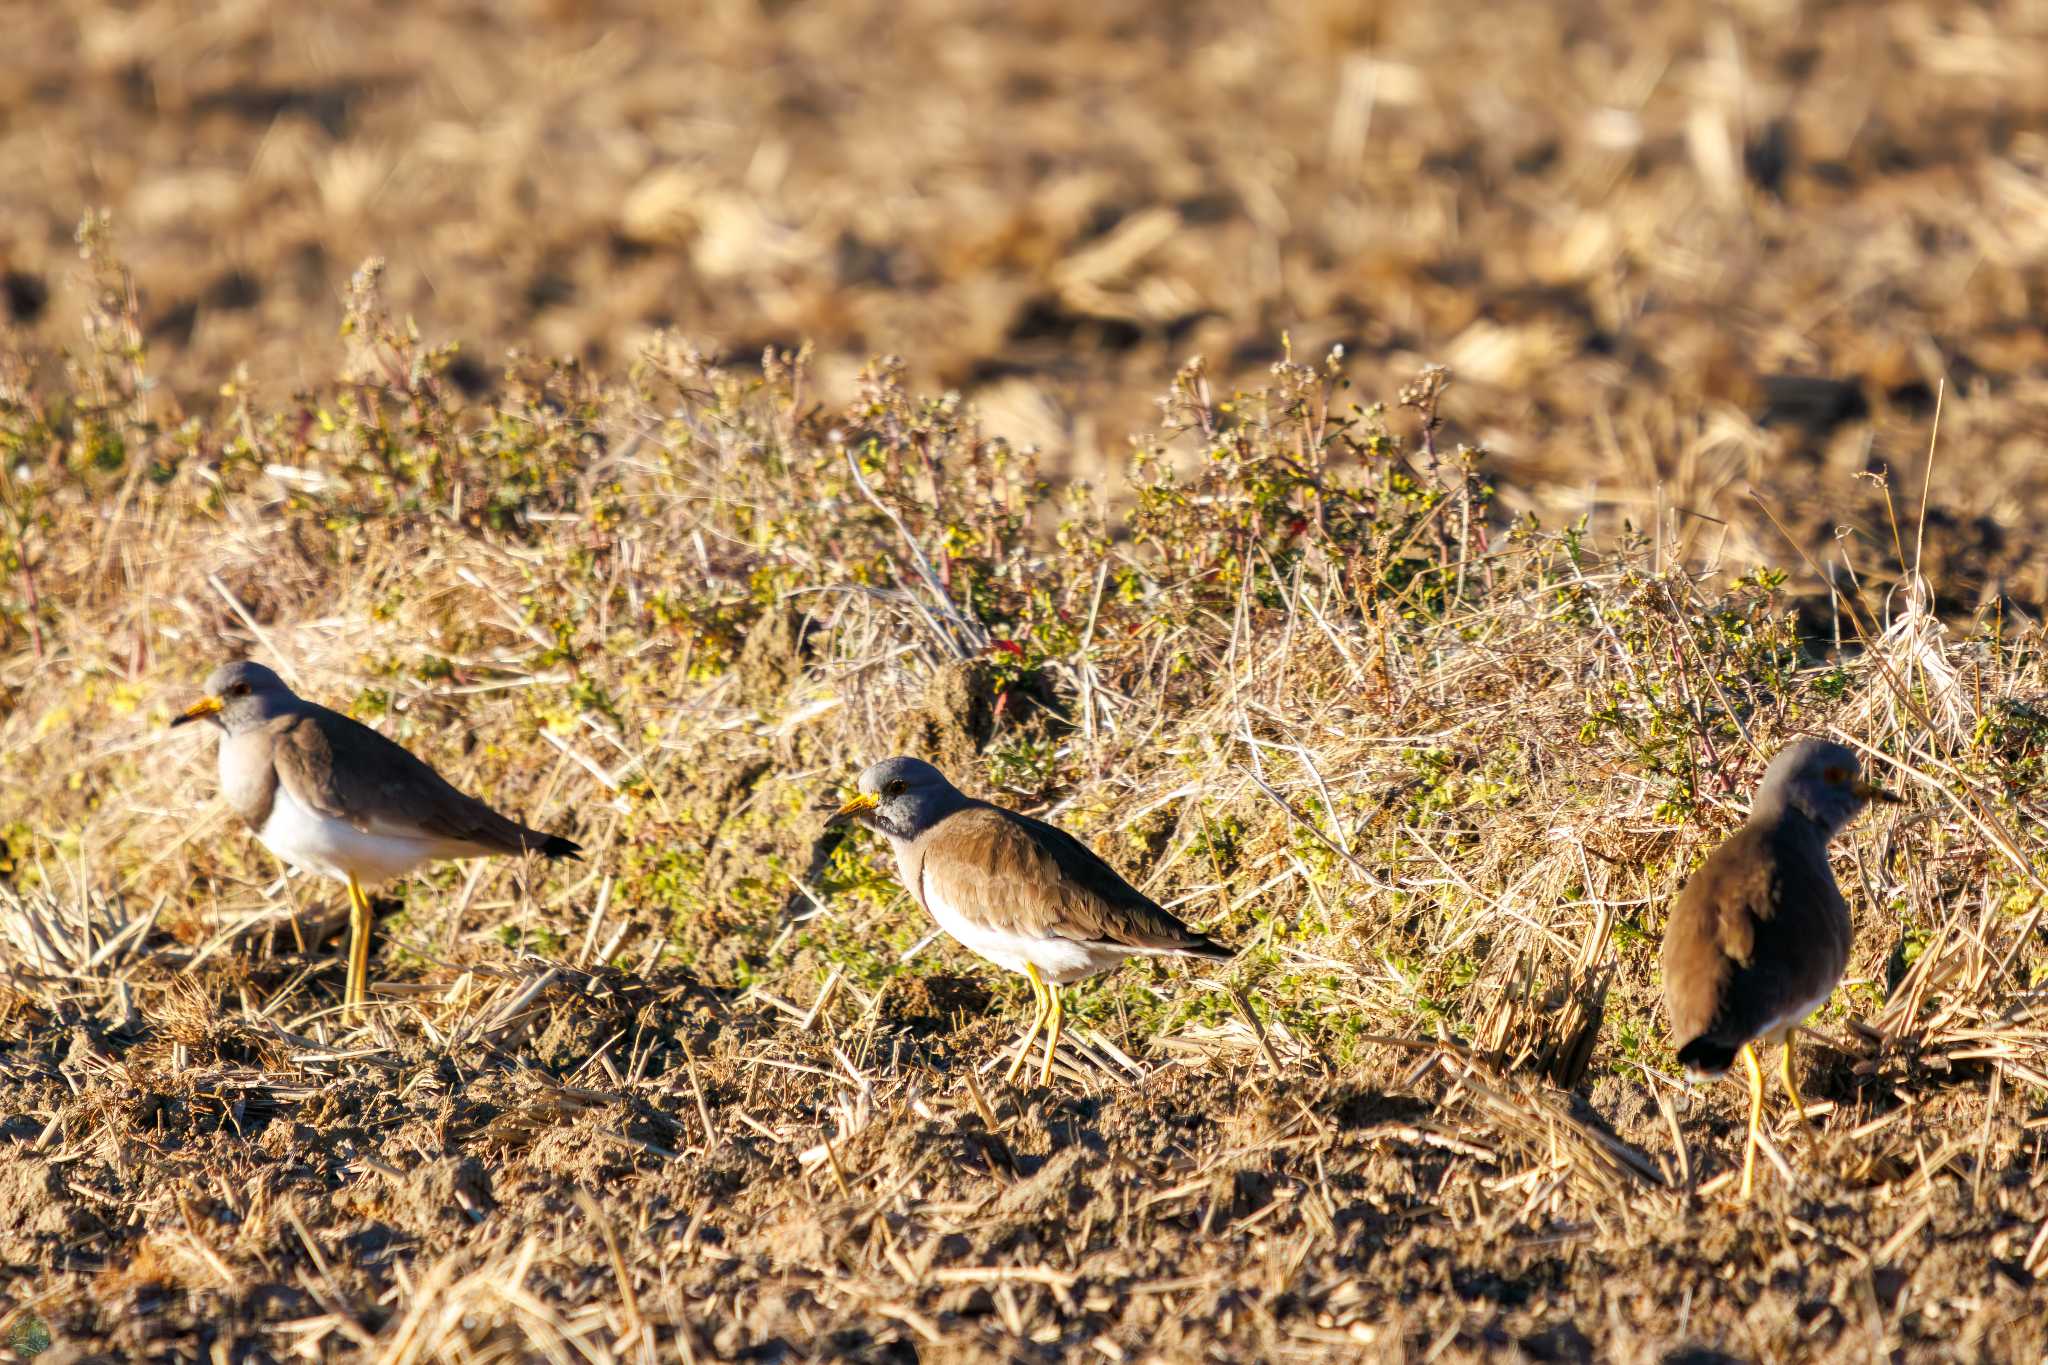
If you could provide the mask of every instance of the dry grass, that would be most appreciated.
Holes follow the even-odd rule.
[[[1157,1357],[1645,1358],[1670,1353],[2017,1358],[2041,1351],[2048,1202],[2038,1155],[2048,1089],[2042,663],[2035,631],[1934,616],[1931,591],[1839,597],[1846,647],[1802,633],[1778,574],[1692,567],[1674,556],[1675,518],[1614,542],[1510,520],[1434,424],[1441,377],[1423,376],[1393,411],[1350,406],[1340,363],[1279,365],[1262,394],[1226,394],[1197,364],[1176,375],[1119,514],[1060,496],[954,398],[919,399],[879,365],[844,408],[821,407],[803,361],[730,371],[664,343],[619,379],[515,362],[484,409],[384,312],[372,269],[351,290],[352,371],[284,409],[232,400],[217,420],[168,421],[139,388],[120,266],[96,253],[104,299],[70,388],[18,380],[5,396],[10,572],[4,633],[0,1060],[13,1101],[0,1154],[11,1339],[127,1355],[349,1355],[382,1360]],[[1758,1206],[1728,1209],[1743,1099],[1678,1082],[1657,1015],[1654,947],[1665,903],[1784,738],[1811,730],[1855,741],[1913,802],[1866,820],[1839,851],[1859,930],[1850,974],[1804,1053],[1823,1136],[1778,1123]],[[1161,900],[1246,949],[1226,971],[1133,968],[1081,990],[1054,1089],[1007,1088],[996,1077],[1024,992],[928,933],[868,846],[818,840],[824,806],[867,758],[904,747],[936,756],[967,785],[1080,831]],[[419,749],[460,782],[587,845],[580,866],[448,866],[409,884],[384,924],[370,1021],[344,1023],[331,889],[290,884],[213,797],[209,750],[162,727],[211,660],[242,649]]]
[[[870,353],[904,354],[919,389],[960,388],[999,432],[1085,474],[1119,472],[1125,432],[1147,429],[1157,377],[1200,352],[1226,384],[1258,383],[1285,329],[1308,355],[1343,341],[1366,392],[1389,395],[1424,362],[1449,362],[1461,376],[1446,409],[1458,432],[1489,447],[1504,498],[1557,526],[1588,512],[1602,534],[1683,507],[1680,539],[1748,562],[1784,553],[1745,495],[1768,486],[1809,549],[1883,518],[1854,475],[1876,465],[1917,483],[1933,392],[1946,380],[1950,445],[1986,475],[1942,490],[1934,579],[1964,612],[2001,590],[2035,612],[2048,602],[2048,559],[2019,528],[2047,494],[2048,358],[2037,322],[2048,219],[2044,20],[2033,5],[1910,0],[1854,6],[1639,6],[1608,0],[1456,5],[1010,0],[870,4],[721,0],[681,20],[652,0],[546,0],[502,14],[459,6],[108,3],[15,6],[0,101],[0,269],[12,318],[46,347],[72,344],[82,302],[70,231],[84,209],[110,207],[127,234],[158,378],[197,407],[237,373],[271,406],[334,371],[336,299],[361,258],[387,256],[394,307],[474,349],[463,382],[485,388],[505,347],[621,371],[658,327],[677,327],[739,356],[812,342],[820,396],[843,404]]]
[[[0,930],[0,1344],[18,1355],[412,1360],[2040,1358],[2048,1255],[2048,753],[2041,295],[2048,31],[2026,6],[1896,3],[1818,10],[1517,3],[1490,7],[749,4],[547,3],[517,16],[473,8],[203,5],[13,6],[0,85]],[[1811,731],[1857,743],[1910,803],[1870,815],[1836,849],[1858,928],[1849,977],[1800,1049],[1820,1139],[1776,1113],[1759,1204],[1730,1210],[1745,1100],[1678,1080],[1659,1016],[1655,947],[1670,894],[1732,825],[1774,746]],[[970,789],[1074,828],[1165,904],[1246,949],[1227,970],[1133,968],[1080,989],[1052,1090],[1000,1083],[1026,991],[931,932],[867,844],[819,838],[823,812],[865,760],[902,749],[930,755]],[[213,661],[243,651],[415,748],[468,788],[587,846],[580,865],[447,865],[388,893],[367,1023],[340,1018],[341,897],[280,871],[214,796],[210,747],[162,727]]]

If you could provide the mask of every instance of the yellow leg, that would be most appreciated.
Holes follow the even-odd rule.
[[[1049,992],[1033,966],[1027,963],[1027,976],[1033,992],[1036,1007],[1033,1021],[1021,1039],[1015,1056],[1005,1075],[1005,1083],[1013,1083],[1030,1052],[1032,1043],[1045,1022],[1054,1002],[1049,1000]]]
[[[1063,1006],[1057,985],[1048,985],[1046,989],[1051,1002],[1049,1026],[1046,1031],[1044,1056],[1040,1074],[1040,1086],[1050,1084],[1053,1061],[1063,1027]]]
[[[369,952],[372,927],[372,912],[369,897],[352,874],[348,881],[351,916],[351,931],[344,1004],[348,1013],[353,1014],[366,998]]]
[[[1752,1045],[1745,1044],[1741,1052],[1751,1081],[1751,1107],[1743,1169],[1738,1197],[1739,1202],[1747,1203],[1752,1196],[1754,1163],[1760,1135],[1764,1090],[1763,1074]]]
[[[1784,1036],[1781,1058],[1781,1076],[1784,1088],[1793,1105],[1795,1112],[1810,1138],[1817,1136],[1814,1125],[1806,1114],[1804,1104],[1796,1083],[1793,1065],[1793,1043],[1792,1034],[1789,1029]]]

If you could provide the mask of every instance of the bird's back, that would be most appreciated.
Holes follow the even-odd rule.
[[[422,839],[444,846],[435,856],[465,856],[536,851],[555,858],[579,852],[574,842],[524,826],[455,787],[422,760],[391,739],[349,717],[316,704],[301,702],[299,711],[276,726],[274,755],[279,779],[309,810],[344,820],[367,832]]]
[[[1827,998],[1846,967],[1849,944],[1849,916],[1827,862],[1825,841],[1796,815],[1781,820],[1746,825],[1715,851],[1684,886],[1669,917],[1662,954],[1666,1001],[1679,1058],[1690,1070],[1709,1075],[1725,1071],[1743,1045],[1798,1021]]]
[[[1229,958],[1230,950],[1187,925],[1143,895],[1082,843],[1053,825],[986,803],[976,802],[950,815],[914,840],[902,859],[906,879],[942,886],[948,901],[976,919],[1018,934],[1049,936],[1136,953],[1160,953]]]

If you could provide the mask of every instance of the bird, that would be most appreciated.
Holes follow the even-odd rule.
[[[1127,883],[1113,868],[1071,835],[1044,821],[965,795],[931,763],[902,755],[878,761],[859,775],[855,793],[827,820],[827,829],[854,823],[883,836],[892,847],[900,881],[919,906],[953,938],[984,959],[1028,978],[1037,1008],[1004,1078],[1013,1083],[1041,1031],[1046,1041],[1038,1084],[1047,1085],[1065,1019],[1059,988],[1118,966],[1132,956],[1230,960],[1232,949],[1191,928]]]
[[[298,696],[269,668],[248,659],[222,664],[207,677],[201,698],[170,721],[172,728],[204,719],[220,729],[218,780],[224,798],[272,854],[294,867],[346,883],[352,926],[343,1006],[352,1014],[365,999],[371,931],[371,906],[364,887],[406,875],[427,861],[536,852],[550,859],[577,858],[582,846],[565,837],[531,829],[457,789],[406,749],[358,721]]]
[[[1812,1130],[1792,1070],[1792,1030],[1828,1000],[1846,968],[1852,935],[1850,913],[1829,865],[1828,845],[1871,800],[1897,802],[1900,798],[1865,778],[1855,751],[1831,740],[1803,739],[1786,746],[1765,769],[1745,824],[1712,852],[1681,889],[1670,914],[1661,953],[1665,999],[1679,1061],[1694,1080],[1724,1076],[1739,1054],[1748,1070],[1752,1103],[1738,1200],[1751,1198],[1765,1087],[1756,1044],[1782,1042],[1781,1072],[1784,1088],[1802,1124]]]

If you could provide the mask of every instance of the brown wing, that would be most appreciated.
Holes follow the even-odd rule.
[[[274,757],[279,780],[304,806],[345,821],[366,832],[428,839],[469,846],[480,854],[516,854],[532,850],[557,858],[580,851],[571,841],[530,829],[455,788],[424,762],[382,735],[339,713],[310,705],[303,712],[277,720]]]
[[[946,818],[922,839],[919,898],[930,892],[977,921],[1011,932],[1062,937],[1082,943],[1118,946],[1142,951],[1228,958],[1232,951],[1188,926],[1144,896],[1077,840],[1053,826],[994,806],[977,804]]]
[[[1846,912],[1824,858],[1764,825],[1742,828],[1710,856],[1683,888],[1669,918],[1662,954],[1666,1001],[1681,1062],[1708,1072],[1725,1068],[1744,1044],[1756,1038],[1787,1009],[1825,993],[1839,977],[1847,952]]]

